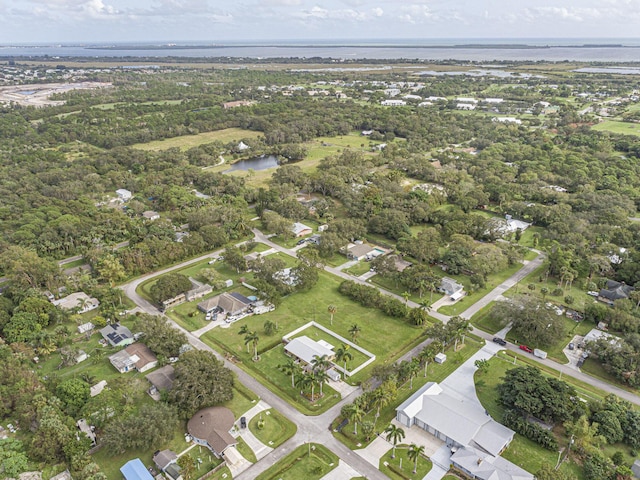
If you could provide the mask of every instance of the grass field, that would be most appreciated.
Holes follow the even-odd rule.
[[[250,420],[248,427],[253,434],[264,444],[272,448],[276,448],[294,435],[297,430],[297,426],[286,418],[275,409],[269,409],[260,413]],[[263,428],[259,428],[259,424],[262,419]]]
[[[321,478],[338,466],[338,457],[322,445],[312,443],[308,445],[303,445],[297,448],[291,453],[279,461],[257,477],[256,480],[317,480]]]
[[[409,445],[399,444],[396,449],[395,458],[390,458],[394,449],[391,449],[381,457],[379,464],[379,470],[393,480],[402,480],[421,479],[432,469],[432,462],[425,456],[420,456],[417,463],[417,470],[415,474],[413,472],[415,462],[408,458]]]
[[[640,135],[640,124],[636,123],[632,123],[613,120],[606,120],[591,127],[593,130],[600,131],[605,131],[618,134],[633,135]]]
[[[189,135],[170,138],[132,145],[132,148],[149,151],[156,151],[165,150],[171,148],[178,148],[185,150],[201,145],[218,141],[225,143],[235,141],[239,141],[243,138],[256,138],[261,135],[261,132],[246,130],[238,128],[230,128],[211,132],[206,132],[195,135]]]

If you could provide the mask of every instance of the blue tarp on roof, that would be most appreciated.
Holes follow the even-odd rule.
[[[120,470],[126,480],[154,480],[152,475],[148,471],[140,459],[136,458],[137,459],[131,460],[121,467]]]

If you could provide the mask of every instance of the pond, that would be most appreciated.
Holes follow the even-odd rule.
[[[279,164],[277,157],[269,155],[265,156],[256,157],[239,161],[232,164],[229,169],[224,172],[225,173],[232,171],[239,170],[247,170],[252,169],[256,171],[277,167]]]

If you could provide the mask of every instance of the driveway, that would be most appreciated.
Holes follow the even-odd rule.
[[[338,467],[333,470],[323,477],[319,480],[344,480],[353,478],[360,477],[360,474],[343,461],[339,459],[339,463]]]

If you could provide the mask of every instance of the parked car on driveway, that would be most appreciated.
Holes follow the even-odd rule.
[[[572,342],[568,344],[568,349],[570,350],[574,350],[575,348],[575,344]]]
[[[245,428],[247,427],[246,418],[244,416],[240,418],[240,424],[241,428]]]
[[[533,349],[526,345],[521,345],[518,347],[522,350],[527,352],[528,353],[533,353]]]
[[[493,340],[493,342],[498,344],[502,346],[506,346],[507,342],[502,338],[498,337],[494,337]]]

